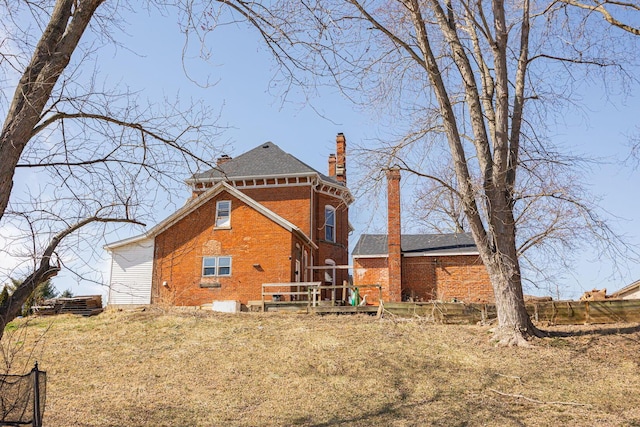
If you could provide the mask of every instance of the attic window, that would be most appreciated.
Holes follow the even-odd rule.
[[[231,201],[227,200],[222,201],[218,201],[216,207],[216,213],[215,228],[226,228],[230,227],[230,221]]]

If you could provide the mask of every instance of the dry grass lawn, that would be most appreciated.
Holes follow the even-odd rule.
[[[419,320],[381,319],[363,316],[316,316],[248,313],[229,315],[200,311],[169,311],[151,310],[132,312],[110,311],[89,319],[69,315],[29,320],[26,328],[23,320],[9,326],[1,345],[13,372],[28,372],[35,359],[48,374],[45,426],[561,426],[640,426],[640,325],[552,328],[557,332],[571,332],[569,336],[542,339],[533,349],[497,348],[490,342],[487,327],[426,324]]]

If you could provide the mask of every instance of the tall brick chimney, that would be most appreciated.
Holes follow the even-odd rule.
[[[336,139],[336,152],[337,154],[335,170],[336,174],[336,179],[340,182],[346,185],[347,180],[346,169],[346,139],[343,133],[338,133]]]
[[[400,170],[396,165],[386,170],[387,184],[388,214],[388,266],[389,288],[389,301],[394,302],[401,302],[402,267],[401,246],[401,222],[400,191]]]
[[[336,176],[336,155],[334,154],[330,154],[328,160],[328,174],[331,178]]]

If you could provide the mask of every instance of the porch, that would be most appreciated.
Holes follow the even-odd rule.
[[[374,313],[378,312],[378,306],[367,305],[365,300],[360,300],[360,289],[373,288],[378,289],[379,301],[382,301],[382,286],[378,284],[354,286],[345,282],[341,285],[324,285],[320,282],[285,282],[283,283],[266,283],[262,284],[260,307],[262,312],[273,311],[296,311],[310,313]]]

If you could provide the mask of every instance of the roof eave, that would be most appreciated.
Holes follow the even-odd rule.
[[[615,297],[633,290],[637,288],[640,288],[640,280],[638,280],[612,294]]]
[[[405,257],[424,257],[447,256],[463,256],[467,255],[474,256],[478,256],[480,255],[478,251],[460,252],[455,252],[433,251],[427,252],[404,252],[401,254]]]
[[[144,240],[153,237],[148,235],[148,232],[146,232],[141,234],[120,240],[104,245],[102,248],[110,252],[114,249]]]
[[[292,177],[296,178],[301,177],[319,177],[319,174],[314,172],[305,172],[303,173],[290,173],[284,174],[262,175],[233,176],[226,176],[208,177],[194,178],[192,177],[185,180],[185,183],[189,184],[200,183],[214,182],[227,181],[244,180],[257,179],[275,179],[279,178]]]
[[[411,257],[425,257],[448,256],[478,256],[480,255],[478,251],[468,252],[451,252],[434,251],[430,252],[401,252],[402,257],[410,258]],[[352,258],[387,258],[389,254],[383,253],[385,254],[352,254]]]
[[[352,254],[352,258],[355,259],[364,258],[362,259],[375,258],[388,258],[388,254],[360,254],[356,255]]]

